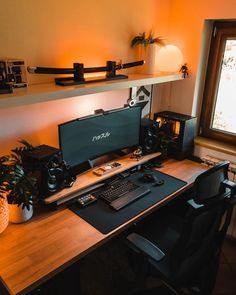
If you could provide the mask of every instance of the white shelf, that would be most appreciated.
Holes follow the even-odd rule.
[[[0,108],[6,108],[19,106],[54,100],[85,95],[97,93],[128,88],[145,85],[156,84],[179,80],[183,79],[181,74],[178,73],[172,74],[143,75],[145,74],[129,74],[129,77],[126,79],[110,81],[84,84],[85,85],[67,86],[66,87],[55,85],[54,83],[46,84],[39,84],[31,85],[25,88],[14,89],[12,94],[0,94]]]

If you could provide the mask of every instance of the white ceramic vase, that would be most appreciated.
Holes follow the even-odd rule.
[[[154,74],[157,72],[156,65],[156,55],[158,50],[158,46],[154,43],[155,44],[149,44],[146,46],[143,45],[139,46],[138,51],[138,58],[144,60],[145,62],[145,64],[144,65],[140,67],[140,73],[153,75]]]
[[[4,198],[0,198],[0,233],[1,233],[5,230],[8,225],[9,221],[9,211],[8,207],[7,198],[3,197]]]
[[[22,204],[19,206],[15,204],[9,204],[9,221],[13,223],[21,223],[25,222],[31,218],[33,214],[33,206],[30,206],[30,210],[28,210],[25,206],[23,210],[23,208]]]

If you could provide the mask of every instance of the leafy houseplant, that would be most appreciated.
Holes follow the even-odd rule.
[[[32,207],[34,199],[37,195],[36,178],[32,176],[31,172],[25,170],[22,164],[22,158],[24,152],[33,148],[30,144],[23,140],[19,141],[25,146],[12,150],[12,154],[0,157],[1,172],[0,177],[0,197],[7,196],[8,202],[10,204],[14,204],[22,208],[23,211],[26,208],[29,212]]]
[[[1,157],[0,160],[0,233],[4,231],[8,225],[9,219],[9,210],[6,195],[4,194],[6,181],[8,173],[8,166],[7,166],[3,163],[7,160],[6,159],[5,157]]]
[[[142,59],[146,62],[145,63],[140,70],[142,74],[155,74],[157,70],[156,65],[156,60],[157,46],[155,45],[164,46],[164,44],[165,46],[163,37],[160,36],[156,37],[154,37],[151,31],[146,37],[145,31],[144,33],[138,35],[134,37],[131,41],[131,47],[136,47],[137,49],[137,54],[138,58]]]
[[[145,47],[149,45],[150,44],[156,44],[160,46],[165,46],[164,39],[164,38],[160,36],[156,37],[154,37],[151,31],[147,37],[145,33],[146,32],[143,32],[136,36],[131,40],[131,47],[135,47],[141,44],[143,44]]]

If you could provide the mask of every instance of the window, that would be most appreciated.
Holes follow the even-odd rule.
[[[236,146],[236,22],[216,22],[214,25],[210,48],[210,52],[207,70],[206,81],[202,106],[201,123],[201,134],[204,136],[230,143],[235,144]]]

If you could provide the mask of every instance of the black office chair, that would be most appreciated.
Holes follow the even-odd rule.
[[[133,262],[138,264],[139,258],[142,262],[142,266],[139,265],[139,274],[141,269],[145,270],[144,260],[149,271],[154,269],[158,276],[171,292],[165,291],[158,291],[152,294],[193,294],[210,295],[214,287],[218,267],[221,248],[232,214],[233,206],[235,202],[236,188],[236,184],[228,180],[227,176],[228,172],[229,162],[225,161],[204,172],[196,178],[193,188],[193,197],[185,202],[186,208],[185,212],[182,217],[176,214],[165,215],[160,218],[153,219],[147,224],[137,225],[136,232],[132,233],[127,236],[128,245],[132,250],[132,254]],[[140,294],[146,294],[143,290]]]

